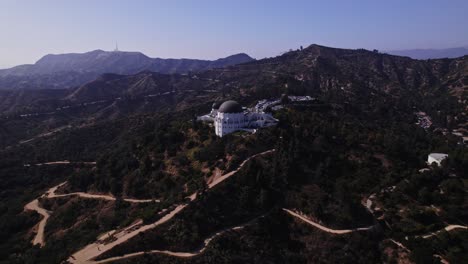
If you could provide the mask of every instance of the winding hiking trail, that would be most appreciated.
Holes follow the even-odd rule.
[[[448,232],[449,232],[456,229],[468,229],[468,227],[467,226],[457,225],[449,225],[444,228],[435,232],[433,232],[429,234],[421,236],[419,236],[425,239],[430,238],[434,236],[436,236],[440,233],[445,231]]]
[[[39,244],[41,247],[45,245],[44,236],[45,224],[46,226],[47,221],[50,216],[50,213],[46,210],[45,209],[40,207],[38,199],[36,199],[31,202],[26,205],[25,205],[24,209],[26,210],[30,210],[38,212],[39,214],[43,216],[43,217],[39,223],[37,228],[37,232],[32,242],[34,246],[35,245]]]
[[[22,165],[25,167],[31,167],[32,165],[36,166],[55,165],[78,165],[95,166],[96,164],[96,162],[72,162],[68,160],[65,160],[61,161],[57,161],[40,163],[32,164],[27,164],[29,163]]]
[[[358,231],[367,231],[372,229],[375,225],[360,228],[352,229],[347,229],[341,230],[331,229],[321,225],[311,220],[303,215],[288,209],[283,208],[284,211],[293,216],[323,231],[334,234],[345,234]],[[456,229],[468,229],[468,226],[456,225],[449,225],[444,228],[440,230],[426,235],[418,236],[416,237],[421,237],[425,239],[435,236],[444,231],[449,232]],[[398,242],[392,239],[389,240],[403,248],[408,249]]]
[[[24,210],[30,210],[38,212],[43,217],[39,223],[36,234],[32,242],[34,246],[38,244],[42,247],[45,245],[44,234],[45,227],[49,217],[50,217],[50,212],[43,208],[39,204],[39,197],[24,206]],[[116,198],[110,195],[105,195],[91,194],[82,192],[78,192],[65,194],[56,194],[57,189],[68,182],[64,182],[60,184],[52,187],[43,194],[40,198],[57,198],[71,196],[78,196],[82,198],[92,199],[96,199],[112,201],[116,200]],[[144,199],[137,199],[125,198],[124,201],[132,203],[139,203],[160,202],[160,200]]]
[[[106,244],[103,239],[99,239],[93,243],[76,252],[67,260],[71,263],[96,263],[93,259],[102,254],[108,251],[114,247],[125,242],[139,234],[139,233],[147,231],[167,222],[180,212],[193,201],[197,198],[197,192],[187,197],[190,201],[188,203],[177,205],[174,209],[157,221],[151,224],[141,226],[130,229],[126,228],[112,235],[117,239]],[[208,189],[212,188],[224,181],[239,171],[247,162],[256,157],[274,152],[275,148],[264,152],[253,155],[242,162],[237,169],[223,175],[208,185]],[[179,252],[180,256],[192,253],[187,253]]]
[[[196,251],[188,252],[176,252],[164,250],[155,250],[130,253],[122,256],[114,257],[98,261],[94,261],[95,258],[141,233],[154,228],[170,220],[197,198],[197,191],[186,198],[190,200],[189,202],[178,205],[168,213],[154,223],[146,225],[140,220],[120,230],[111,230],[98,237],[97,240],[71,255],[67,261],[71,263],[106,263],[122,259],[130,258],[146,254],[164,254],[177,257],[187,258],[196,256],[204,252],[211,241],[215,238],[229,231],[242,229],[246,224],[222,230],[205,239],[203,247]],[[39,198],[25,205],[23,210],[30,210],[38,212],[43,217],[37,226],[37,232],[32,242],[35,245],[39,244],[41,247],[45,245],[44,236],[44,230],[51,212],[39,206]],[[368,231],[375,227],[375,225],[352,229],[331,229],[311,220],[307,216],[283,207],[283,211],[296,218],[325,232],[333,234],[341,235],[359,231]],[[64,194],[56,194],[56,190],[68,182],[64,182],[60,184],[52,187],[43,194],[40,198],[55,198],[71,196],[77,196],[82,198],[115,201],[117,198],[111,195],[76,192]],[[208,184],[208,189],[211,189],[235,174],[249,161],[256,157],[274,152],[274,149],[263,152],[253,155],[246,159],[234,170],[218,177]],[[468,226],[456,225],[450,225],[438,231],[426,235],[418,236],[426,239],[435,236],[444,231],[448,232],[457,229],[468,229]],[[132,203],[137,203],[160,202],[160,200],[148,199],[139,199],[125,198],[121,200]],[[70,161],[55,161],[36,165],[70,164]],[[407,250],[402,244],[391,239],[392,242]],[[170,209],[165,209],[157,214],[167,213]],[[106,241],[111,235],[114,240],[110,242]],[[88,162],[89,165],[95,165],[95,162]]]
[[[96,162],[73,162],[66,160],[62,160],[64,161],[55,161],[51,162],[39,163],[35,164],[36,166],[51,165],[63,165],[74,164],[91,165],[96,165]]]
[[[86,193],[82,192],[76,192],[64,194],[57,194],[55,193],[57,189],[67,183],[65,182],[53,187],[47,191],[43,197],[46,198],[57,198],[71,196],[78,196],[82,198],[93,199],[99,199],[104,200],[113,201],[117,200],[117,198],[111,195],[95,194]],[[123,198],[122,200],[127,202],[134,203],[143,203],[156,202],[160,202],[160,200],[158,199],[139,199],[127,198]]]
[[[300,214],[288,209],[284,208],[283,209],[284,211],[293,216],[309,224],[319,229],[328,233],[337,234],[339,235],[346,234],[358,231],[367,231],[373,228],[375,226],[374,225],[367,227],[352,229],[347,229],[341,230],[331,229],[327,227],[321,225],[315,222]]]
[[[183,258],[188,258],[196,256],[204,252],[207,248],[210,242],[215,238],[229,231],[243,229],[245,225],[244,225],[234,227],[225,229],[216,233],[208,238],[204,240],[204,246],[198,250],[190,252],[176,252],[164,250],[157,250],[143,251],[127,254],[121,256],[108,258],[103,260],[92,262],[95,263],[106,263],[115,261],[134,257],[139,256],[146,254],[163,254]]]
[[[265,216],[265,214],[253,219],[241,225],[233,227],[227,228],[217,232],[213,235],[204,240],[203,246],[199,249],[195,251],[187,252],[177,252],[165,250],[157,250],[143,251],[121,255],[123,256],[112,257],[105,259],[92,262],[92,260],[86,263],[106,263],[115,261],[134,257],[146,254],[163,254],[183,258],[188,258],[196,256],[204,252],[207,248],[211,241],[215,238],[227,232],[235,230],[240,230],[252,223],[256,221],[256,220]]]
[[[19,144],[25,144],[33,141],[40,138],[47,137],[48,137],[56,133],[68,128],[71,128],[71,126],[67,125],[69,126],[63,126],[47,132],[43,133],[40,134],[33,137],[29,139],[19,141],[18,145]]]
[[[362,228],[353,229],[337,230],[328,228],[317,223],[300,214],[288,209],[283,208],[284,211],[293,216],[319,229],[328,233],[337,234],[339,235],[346,234],[357,231],[364,231],[372,229],[375,226],[371,226]],[[445,231],[449,232],[456,229],[468,229],[468,226],[456,225],[449,225],[444,228],[440,230],[426,235],[416,236],[426,239],[436,236],[440,233]],[[392,239],[388,239],[393,243],[407,252],[411,253],[411,250],[406,247],[401,243]],[[441,263],[447,264],[449,263],[444,257],[440,255],[434,254],[433,256],[440,259]]]

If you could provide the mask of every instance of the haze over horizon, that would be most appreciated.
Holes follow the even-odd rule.
[[[468,35],[464,26],[468,24],[468,18],[465,14],[468,6],[467,1],[397,1],[390,3],[365,0],[357,3],[334,1],[308,1],[300,0],[288,3],[280,1],[241,1],[234,3],[211,1],[109,1],[90,1],[70,2],[54,0],[38,1],[0,1],[0,30],[3,34],[0,52],[0,68],[6,68],[22,64],[32,64],[46,54],[79,53],[98,49],[113,50],[117,41],[121,50],[142,52],[151,57],[176,58],[213,59],[244,52],[257,59],[277,55],[291,48],[313,44],[342,48],[360,48],[386,50],[419,49],[436,49],[468,46]]]

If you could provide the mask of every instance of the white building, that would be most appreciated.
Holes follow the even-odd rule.
[[[204,116],[198,117],[198,120],[212,122],[214,122],[215,132],[220,138],[227,134],[237,131],[244,131],[255,132],[258,128],[276,125],[278,121],[269,114],[262,112],[253,112],[248,110],[244,110],[242,106],[238,102],[230,100],[223,103],[215,102],[210,113]]]
[[[431,153],[428,155],[428,159],[427,162],[430,166],[432,163],[436,163],[439,166],[441,166],[442,161],[448,157],[448,154],[440,153]]]

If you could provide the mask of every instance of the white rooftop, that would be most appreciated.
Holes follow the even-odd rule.
[[[442,153],[430,153],[429,156],[430,157],[434,159],[434,160],[441,161],[448,157],[448,154]]]

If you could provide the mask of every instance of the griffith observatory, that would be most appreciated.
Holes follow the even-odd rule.
[[[222,137],[227,134],[237,131],[241,131],[256,132],[256,129],[276,125],[278,121],[270,114],[263,111],[259,111],[244,109],[238,102],[231,100],[223,102],[213,102],[212,109],[209,114],[198,117],[198,120],[208,122],[214,122],[215,134],[220,137]]]

